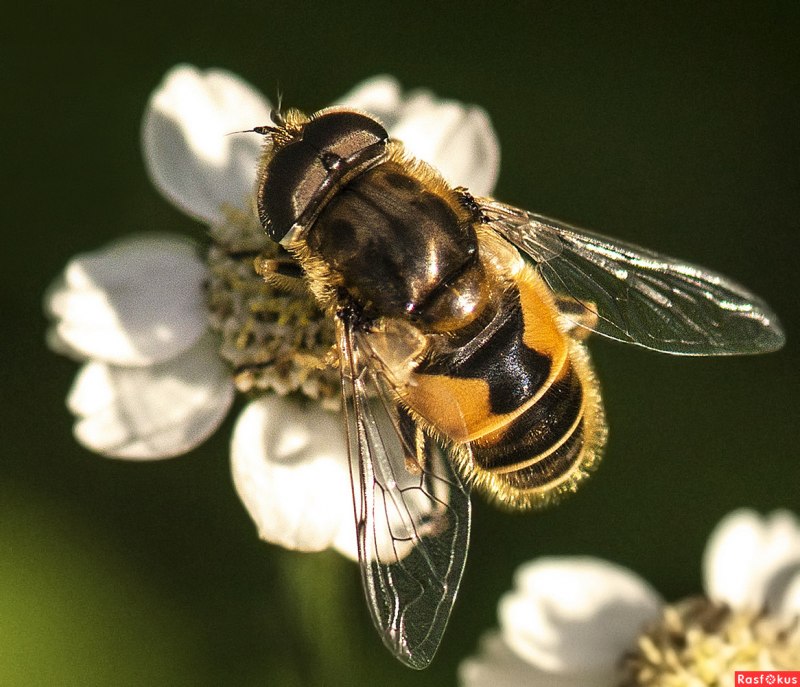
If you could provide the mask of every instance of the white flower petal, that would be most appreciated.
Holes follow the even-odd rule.
[[[328,412],[312,405],[298,403],[280,396],[268,396],[249,404],[237,422],[232,443],[232,465],[234,481],[239,495],[257,526],[262,539],[292,549],[314,551],[332,547],[353,561],[358,559],[353,508],[353,498],[341,415]],[[406,556],[414,548],[405,526],[408,512],[399,513],[389,497],[381,504],[381,494],[376,494],[374,532],[366,539],[374,549],[366,553],[382,560]],[[412,496],[407,493],[405,503],[421,518],[430,511],[432,504],[417,491]],[[415,484],[419,479],[400,466],[397,472],[400,487]]]
[[[85,353],[72,346],[67,340],[63,339],[58,330],[58,326],[52,325],[46,330],[45,337],[46,345],[54,352],[77,361],[85,361],[87,357]],[[50,287],[45,295],[45,310],[49,316],[49,302],[53,295],[65,289],[63,278],[58,278]]]
[[[624,652],[632,648],[643,625],[657,617],[661,603],[659,596],[646,582],[629,570],[601,560],[577,558],[543,558],[521,567],[515,576],[516,590],[502,597],[499,607],[500,625],[505,642],[523,658],[544,671],[566,674],[593,672],[604,673],[613,669]]]
[[[800,570],[796,570],[794,574],[790,577],[779,603],[774,610],[787,620],[787,622],[800,622]]]
[[[190,215],[213,224],[221,218],[223,205],[246,208],[247,199],[253,194],[257,168],[263,145],[262,137],[255,134],[229,134],[270,123],[270,103],[252,86],[232,73],[217,69],[202,71],[190,65],[178,65],[169,71],[161,84],[152,95],[143,119],[142,138],[146,164],[152,180],[165,196]]]
[[[208,273],[193,244],[178,237],[144,235],[125,239],[97,251],[77,256],[70,261],[59,279],[51,286],[45,297],[45,309],[56,321],[48,338],[56,350],[117,365],[147,365],[174,357],[194,345],[207,328],[207,311],[202,285]]]
[[[476,196],[491,195],[497,180],[500,161],[499,145],[488,115],[484,110],[476,106],[465,106],[455,101],[435,99],[431,93],[420,90],[412,93],[406,100],[395,123],[389,129],[390,135],[400,140],[413,155],[427,161],[437,169],[452,186],[465,186]]]
[[[348,522],[346,518],[342,519],[340,526],[333,538],[332,547],[341,554],[353,561],[359,561],[358,547],[354,517]]]
[[[402,141],[410,153],[426,161],[438,169],[452,186],[465,186],[476,196],[492,195],[498,176],[500,159],[499,143],[487,113],[479,107],[437,98],[427,90],[414,90],[404,96],[396,79],[388,76],[376,76],[364,82],[339,100],[337,104],[363,110],[378,118],[384,125],[392,137]]]
[[[364,111],[378,118],[381,123],[388,128],[394,124],[399,114],[402,102],[402,90],[398,81],[393,77],[385,75],[379,75],[364,81],[340,99],[336,101],[335,105]]]
[[[800,618],[800,571],[797,571],[790,579],[785,589],[779,606],[776,611],[789,621]]]
[[[436,501],[430,498],[419,487],[420,477],[408,471],[404,462],[394,465],[391,478],[375,474],[376,481],[386,484],[389,480],[394,481],[396,491],[392,492],[379,488],[373,489],[372,496],[374,500],[372,517],[369,521],[372,529],[365,538],[364,557],[370,560],[386,561],[403,559],[415,549],[414,536],[419,535],[424,536],[431,528],[435,529],[438,521],[433,511],[436,506],[446,502],[448,498],[447,493],[436,493]],[[359,560],[355,523],[343,521],[334,543],[334,548],[352,560]],[[361,494],[357,489],[355,493],[356,508],[361,509]],[[398,492],[402,492],[402,500],[397,500]],[[374,468],[376,472],[380,469],[377,464]]]
[[[233,400],[234,389],[230,374],[218,355],[216,342],[208,335],[182,355],[167,362],[147,367],[118,367],[99,362],[89,362],[82,367],[69,394],[67,405],[77,419],[74,429],[77,440],[89,449],[110,457],[147,460],[176,456],[187,452],[201,443],[216,430],[224,418]]]
[[[459,667],[459,683],[464,687],[612,687],[616,684],[614,671],[590,673],[577,673],[568,675],[556,674],[539,670],[521,658],[509,648],[497,631],[485,634],[481,640],[478,654],[463,661]]]
[[[770,598],[771,594],[781,590],[771,589],[772,584],[785,585],[787,571],[800,565],[800,525],[796,517],[788,511],[776,511],[764,518],[752,510],[741,509],[731,513],[720,522],[710,536],[703,558],[703,567],[706,590],[710,598],[725,602],[738,609],[759,610]]]
[[[353,513],[345,440],[340,416],[310,404],[302,405],[288,398],[270,395],[248,404],[236,423],[231,446],[233,479],[238,493],[258,529],[261,539],[292,549],[314,551],[328,548],[344,525],[353,530]]]

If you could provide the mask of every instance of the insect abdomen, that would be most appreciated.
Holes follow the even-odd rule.
[[[499,501],[514,506],[543,505],[562,492],[574,490],[577,484],[598,461],[606,434],[599,394],[585,354],[578,344],[574,344],[572,354],[566,359],[561,371],[536,402],[504,426],[470,444],[473,464],[473,478],[479,486],[489,487],[489,492]]]
[[[418,366],[403,396],[410,407],[453,442],[466,448],[462,466],[479,488],[483,487],[491,497],[514,506],[537,505],[564,491],[570,491],[597,460],[606,435],[598,389],[583,346],[558,329],[556,305],[533,271],[525,269],[503,288],[502,298],[491,321],[477,334],[471,330],[451,340],[447,351],[440,351]]]

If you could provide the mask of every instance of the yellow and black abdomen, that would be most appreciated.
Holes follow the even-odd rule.
[[[478,486],[483,487],[498,501],[517,507],[544,505],[563,493],[574,491],[578,484],[598,462],[606,436],[602,407],[596,383],[583,348],[576,342],[571,342],[571,351],[558,372],[539,397],[519,414],[494,431],[474,440],[470,445],[473,464],[473,479]]]
[[[456,445],[463,471],[493,499],[513,507],[542,506],[560,494],[572,490],[598,460],[606,434],[598,388],[583,346],[559,329],[556,308],[548,291],[531,269],[525,268],[506,285],[489,321],[480,323],[482,331],[465,330],[463,337],[456,335],[414,370],[412,382],[403,395],[407,404]]]

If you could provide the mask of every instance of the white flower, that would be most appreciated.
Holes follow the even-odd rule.
[[[95,252],[74,257],[46,295],[46,311],[55,320],[47,335],[52,348],[84,361],[66,403],[77,418],[75,436],[84,446],[104,455],[121,458],[148,459],[167,457],[186,452],[206,439],[220,425],[233,400],[233,383],[210,335],[202,285],[206,277],[206,268],[191,244],[177,236],[143,235],[115,243]]]
[[[212,310],[214,280],[220,278],[210,252],[174,235],[143,235],[127,238],[99,250],[73,258],[45,296],[45,309],[53,321],[47,336],[50,347],[83,363],[66,403],[76,417],[75,436],[85,447],[108,457],[147,460],[184,454],[215,432],[232,405],[237,387],[264,391],[258,380],[235,378],[230,363],[230,324]],[[262,137],[252,134],[229,134],[270,123],[271,103],[251,85],[227,71],[180,65],[169,71],[150,99],[143,119],[142,139],[146,168],[156,187],[181,210],[209,225],[211,234],[241,240],[234,216],[251,219],[256,172],[262,149]],[[236,423],[231,449],[235,485],[263,538],[291,548],[316,551],[333,545],[352,556],[353,518],[344,439],[338,415],[276,395],[263,395],[247,405]],[[395,80],[384,75],[367,81],[336,103],[371,111],[385,123],[391,135],[404,141],[410,150],[440,169],[454,185],[468,186],[477,196],[491,193],[499,168],[498,144],[486,114],[479,108],[437,99],[423,90],[404,94]],[[302,377],[294,386],[312,395],[319,392],[319,384]],[[245,277],[257,280],[252,269]]]
[[[791,617],[800,615],[800,526],[795,515],[788,511],[775,511],[767,519],[750,510],[739,510],[730,514],[720,523],[710,539],[704,554],[703,565],[706,592],[711,599],[725,602],[735,608],[759,609],[765,607],[771,612]]]
[[[468,687],[540,686],[611,687],[618,685],[733,685],[734,666],[742,655],[756,657],[758,668],[769,669],[776,659],[782,669],[800,669],[800,638],[793,629],[800,620],[800,524],[794,515],[783,510],[764,518],[749,510],[739,510],[726,517],[716,528],[708,541],[703,563],[707,600],[690,600],[675,606],[665,606],[655,591],[641,578],[621,567],[593,558],[545,558],[520,567],[515,578],[515,590],[501,598],[499,609],[500,631],[492,631],[482,640],[480,653],[464,661],[460,668],[460,683]],[[664,628],[686,640],[680,651],[660,642],[667,634]],[[664,664],[672,672],[662,673],[652,667],[668,654]],[[789,637],[781,637],[776,628],[789,629]],[[644,648],[645,659],[635,657]],[[749,663],[740,669],[756,669]]]

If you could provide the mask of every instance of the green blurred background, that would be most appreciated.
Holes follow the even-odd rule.
[[[700,557],[708,532],[725,513],[739,506],[800,509],[798,436],[800,155],[800,3],[633,3],[600,9],[587,3],[519,3],[512,9],[430,2],[301,4],[170,2],[52,4],[4,15],[3,186],[7,216],[2,281],[2,456],[0,460],[0,685],[454,685],[458,663],[496,621],[496,604],[518,564],[544,554],[591,554],[615,560],[643,574],[670,600],[701,590]],[[147,97],[169,67],[180,61],[235,70],[270,96],[282,89],[286,103],[311,110],[323,106],[368,76],[391,72],[407,87],[427,86],[440,95],[478,103],[489,111],[503,147],[498,198],[707,265],[738,279],[768,300],[783,319],[790,342],[778,355],[736,359],[679,359],[596,340],[592,345],[612,432],[603,467],[578,495],[547,513],[517,517],[477,502],[470,560],[448,633],[433,667],[420,674],[406,669],[387,655],[370,626],[355,566],[333,554],[295,554],[260,542],[231,485],[227,460],[231,420],[203,447],[181,459],[145,464],[109,461],[76,445],[64,399],[78,366],[45,349],[41,294],[71,256],[142,229],[173,231],[200,238],[204,230],[162,200],[145,177],[138,140],[140,119]]]

